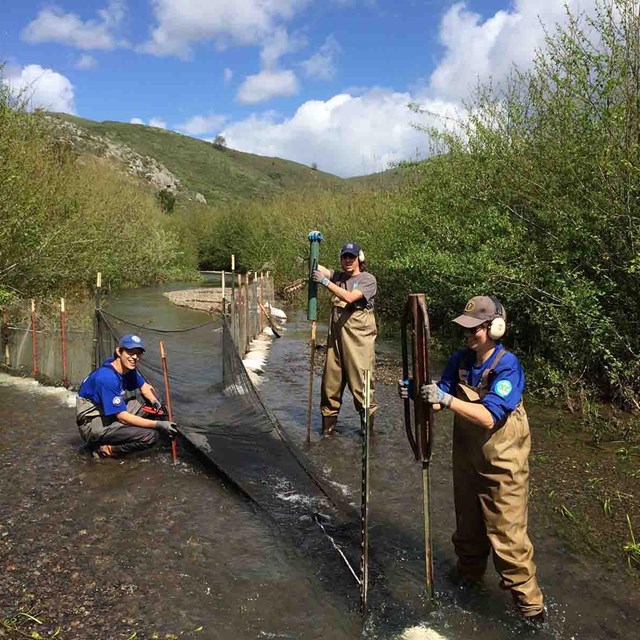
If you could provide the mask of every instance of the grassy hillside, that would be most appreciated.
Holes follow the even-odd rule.
[[[153,127],[117,122],[96,122],[65,114],[49,114],[71,123],[93,136],[99,136],[116,144],[125,145],[142,156],[149,156],[162,164],[179,179],[184,192],[178,195],[187,195],[191,197],[196,193],[203,194],[209,204],[246,198],[259,198],[282,192],[312,188],[331,189],[346,189],[347,181],[335,176],[292,161],[255,155],[224,148],[174,132]]]

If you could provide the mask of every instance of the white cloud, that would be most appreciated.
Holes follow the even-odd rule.
[[[245,104],[254,104],[279,96],[290,96],[298,93],[298,83],[295,74],[290,70],[270,70],[266,69],[255,75],[247,76],[238,90],[236,98],[239,102]]]
[[[341,51],[341,47],[334,37],[330,35],[320,49],[308,59],[300,64],[307,76],[328,80],[333,78],[335,74],[335,59]]]
[[[262,67],[266,69],[273,69],[277,64],[280,58],[284,55],[298,50],[306,45],[306,41],[302,36],[298,35],[290,36],[284,27],[278,27],[265,39],[260,56]]]
[[[207,115],[197,115],[192,117],[184,123],[177,126],[176,129],[190,135],[197,136],[213,133],[217,133],[223,125],[227,119],[224,115],[209,114]]]
[[[118,40],[114,32],[120,24],[125,14],[125,8],[123,0],[110,0],[107,7],[98,11],[99,19],[83,21],[78,15],[71,13],[64,13],[61,8],[54,6],[43,8],[35,19],[23,30],[21,35],[24,40],[31,43],[55,42],[86,50],[100,49],[109,50],[126,44],[122,41]]]
[[[97,64],[97,60],[92,56],[88,54],[82,54],[76,62],[75,65],[76,69],[85,70],[95,68]]]
[[[29,102],[30,108],[43,108],[50,111],[75,113],[74,100],[74,87],[67,77],[50,69],[44,68],[39,65],[28,65],[23,68],[7,69],[7,75],[5,81],[13,92],[23,95]]]
[[[417,148],[424,155],[427,141],[425,136],[410,124],[418,118],[408,108],[408,104],[416,100],[411,94],[373,88],[360,97],[344,94],[337,95],[326,101],[309,101],[300,106],[292,118],[279,122],[273,113],[252,116],[246,120],[231,124],[222,132],[230,147],[263,155],[283,157],[309,165],[315,162],[320,169],[343,176],[350,176],[384,170],[392,163],[415,157]],[[452,115],[454,106],[440,101],[430,101],[426,105],[430,111]]]
[[[574,12],[584,11],[592,13],[595,0],[515,0],[513,11],[499,11],[484,22],[481,16],[467,9],[464,3],[456,3],[446,13],[440,26],[440,39],[445,48],[445,55],[430,77],[430,94],[444,99],[461,100],[468,96],[479,80],[485,82],[491,78],[498,82],[505,79],[511,71],[514,63],[522,69],[530,68],[536,50],[544,45],[544,25],[552,29],[555,24],[563,24],[566,20],[565,3]]]
[[[158,117],[153,117],[149,122],[149,126],[158,128],[163,129],[167,129],[167,122]]]
[[[242,46],[261,44],[273,33],[281,22],[288,20],[299,10],[307,4],[310,0],[235,0],[231,2],[226,0],[152,0],[156,24],[152,30],[149,39],[141,48],[145,52],[161,56],[166,55],[189,56],[194,45],[200,42],[213,41],[220,47],[236,44]]]
[[[231,81],[233,77],[233,73],[232,69],[228,68],[225,68],[223,74],[224,72],[224,83],[228,85]]]
[[[131,124],[145,125],[158,128],[165,129],[167,128],[167,122],[158,117],[152,117],[147,124],[142,118],[134,117],[129,120]]]

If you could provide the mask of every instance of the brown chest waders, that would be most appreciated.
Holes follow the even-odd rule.
[[[527,533],[528,510],[530,431],[524,406],[521,402],[504,422],[487,430],[456,415],[454,421],[453,446],[453,469],[456,529],[452,539],[458,559],[458,569],[461,575],[473,581],[480,579],[485,572],[488,556],[492,553],[495,567],[501,577],[500,587],[509,591],[522,614],[527,617],[539,614],[543,609],[543,597],[536,578],[536,567],[533,561],[533,547]],[[470,402],[479,402],[489,390],[492,372],[506,352],[502,351],[497,357],[490,370],[486,370],[479,385],[475,388],[467,384],[467,371],[460,368],[457,398]]]
[[[416,460],[422,463],[423,504],[425,559],[425,585],[430,598],[434,598],[432,543],[430,508],[430,482],[429,467],[432,451],[432,434],[434,417],[432,406],[422,400],[419,391],[422,385],[429,382],[429,362],[430,328],[427,308],[424,294],[410,294],[403,312],[401,329],[403,372],[403,379],[408,381],[411,376],[414,390],[413,409],[413,422],[411,407],[412,400],[408,398],[404,400],[404,412],[405,424],[408,440]]]

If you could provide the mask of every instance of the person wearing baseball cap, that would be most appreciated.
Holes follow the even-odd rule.
[[[533,561],[533,547],[527,532],[529,477],[528,459],[531,445],[529,426],[522,399],[525,383],[524,371],[516,355],[506,350],[501,341],[507,329],[507,314],[499,300],[492,296],[477,296],[468,300],[463,312],[452,321],[464,329],[466,347],[455,352],[448,361],[439,381],[424,385],[419,391],[423,401],[434,406],[434,410],[449,409],[454,413],[453,451],[453,472],[456,519],[456,530],[452,538],[456,552],[458,576],[466,583],[479,581],[485,573],[488,557],[492,553],[495,567],[501,578],[500,586],[510,592],[517,607],[526,620],[536,624],[544,621],[544,601],[536,576],[536,567]],[[411,393],[410,384],[402,380],[399,386],[400,397],[406,398]]]
[[[135,334],[127,334],[120,339],[112,357],[106,359],[102,365],[85,378],[78,392],[76,403],[76,421],[81,435],[90,451],[100,458],[114,457],[131,452],[147,449],[157,444],[160,433],[172,438],[178,432],[176,423],[165,420],[155,420],[144,417],[141,403],[138,398],[139,394],[159,412],[162,407],[152,387],[137,370],[137,366],[145,351],[143,340]]]
[[[361,428],[364,424],[364,380],[362,371],[368,369],[373,375],[375,358],[375,342],[377,334],[376,320],[373,312],[377,290],[376,278],[368,272],[364,254],[360,245],[352,241],[343,243],[339,255],[341,270],[333,270],[319,265],[313,276],[315,281],[327,288],[331,295],[332,306],[325,364],[321,389],[321,405],[323,437],[330,437],[335,431],[346,384],[352,393],[355,407],[361,418]],[[373,429],[373,418],[376,408],[375,402],[372,397],[369,424]]]

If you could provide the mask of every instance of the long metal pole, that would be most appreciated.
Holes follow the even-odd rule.
[[[422,463],[423,500],[424,533],[425,555],[425,584],[429,598],[433,600],[434,594],[433,558],[432,547],[432,530],[430,506],[430,463],[427,461]]]
[[[169,420],[173,420],[172,406],[171,402],[170,387],[168,372],[167,360],[164,342],[160,340],[160,353],[161,357],[165,390],[165,398]],[[177,442],[174,436],[171,440],[172,459],[174,464],[177,462]]]
[[[32,348],[33,370],[33,376],[37,377],[39,373],[38,367],[37,354],[37,344],[36,331],[37,327],[36,310],[36,304],[34,299],[31,299],[31,314],[32,336]]]
[[[361,609],[362,615],[366,614],[368,593],[368,558],[369,540],[368,531],[369,481],[370,475],[369,452],[371,393],[371,370],[364,370],[364,430],[362,444],[362,475],[361,498],[361,553],[360,570],[361,574],[360,585]]]
[[[65,298],[60,298],[61,340],[63,384],[66,388],[69,383],[67,365],[67,350],[66,327],[66,319]]]
[[[316,342],[317,320],[313,320],[312,322],[310,348],[310,369],[308,389],[308,404],[307,427],[307,444],[310,444],[311,440],[312,422],[313,396],[315,360]]]

